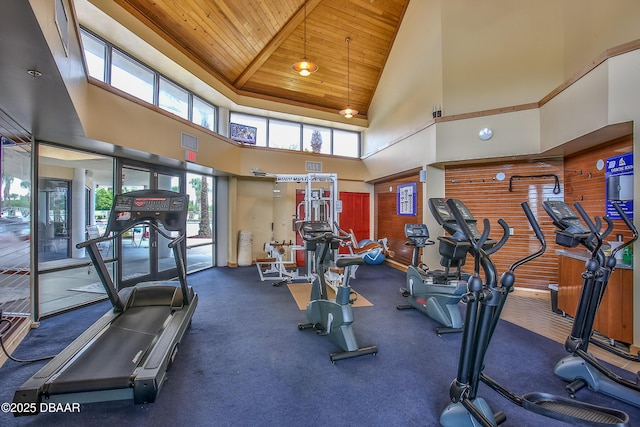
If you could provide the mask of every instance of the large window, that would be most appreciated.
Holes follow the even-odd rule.
[[[360,141],[359,134],[352,132],[340,130],[333,130],[333,154],[338,155],[352,157],[359,157],[359,149]]]
[[[230,122],[237,124],[256,128],[256,145],[266,147],[337,155],[348,157],[360,157],[360,132],[341,130],[321,126],[309,125],[301,123],[272,119],[240,113],[230,112]]]
[[[106,81],[106,77],[105,73],[106,69],[107,47],[104,42],[103,42],[89,34],[83,32],[82,36],[85,56],[90,75],[95,78],[101,81]]]
[[[288,122],[277,120],[269,120],[269,146],[273,148],[279,148],[293,150],[300,150],[300,124],[292,122]]]
[[[128,56],[118,51],[113,51],[112,56],[111,79],[110,84],[115,87],[137,97],[149,103],[153,103],[154,87],[154,72]]]
[[[195,96],[193,96],[193,114],[192,121],[196,124],[215,132],[215,108],[210,104],[206,102]]]
[[[90,76],[108,84],[147,102],[212,131],[216,131],[216,124],[217,114],[216,107],[182,87],[164,77],[151,68],[131,57],[110,44],[85,30],[81,30],[81,36],[85,58]],[[158,96],[154,97],[157,91]]]
[[[331,154],[332,151],[331,146],[331,129],[320,127],[303,125],[303,151],[309,151],[327,154]]]
[[[158,106],[161,108],[179,116],[185,119],[189,119],[189,94],[186,90],[171,82],[162,76],[159,81],[159,93]]]
[[[217,111],[215,107],[193,93],[166,78],[151,68],[128,55],[106,41],[82,29],[81,36],[89,75],[147,102],[212,131],[217,131]],[[230,112],[230,122],[255,129],[256,137],[255,146],[329,154],[350,157],[360,157],[360,133],[356,132],[336,129],[234,112]]]

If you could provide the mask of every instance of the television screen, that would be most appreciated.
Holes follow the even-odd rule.
[[[234,123],[230,123],[230,136],[232,140],[237,141],[242,143],[256,145],[256,138],[257,128],[255,127],[238,124]]]

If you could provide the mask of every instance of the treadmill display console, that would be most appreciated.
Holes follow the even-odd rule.
[[[140,190],[132,192],[116,195],[114,201],[108,225],[108,231],[122,231],[137,223],[151,220],[156,221],[169,231],[180,231],[185,227],[188,205],[188,196],[167,190]]]

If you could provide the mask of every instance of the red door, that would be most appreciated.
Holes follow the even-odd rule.
[[[365,239],[369,239],[370,231],[370,198],[369,193],[340,192],[340,199],[342,202],[342,211],[339,217],[339,222],[340,228],[346,231],[353,230],[355,237],[358,242]],[[345,248],[340,250],[340,253],[348,253],[348,250]]]
[[[340,192],[339,196],[342,203],[342,211],[339,215],[339,222],[340,228],[346,231],[353,230],[355,236],[358,241],[369,238],[370,230],[369,224],[370,216],[369,202],[370,198],[368,193]],[[300,266],[304,265],[304,251],[296,251],[296,264]],[[304,190],[296,190],[296,207],[304,200]],[[303,245],[302,239],[296,234],[296,245]],[[348,249],[342,248],[339,253],[348,253]],[[304,218],[304,206],[299,214]]]

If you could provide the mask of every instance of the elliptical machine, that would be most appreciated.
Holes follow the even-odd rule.
[[[556,244],[566,247],[584,246],[591,254],[591,258],[586,262],[585,271],[582,275],[583,283],[571,333],[565,343],[565,348],[570,354],[559,361],[554,368],[554,373],[570,383],[565,387],[571,398],[582,388],[587,387],[593,391],[602,393],[640,408],[640,372],[636,376],[635,381],[631,381],[616,374],[599,362],[588,350],[589,343],[598,309],[606,290],[609,279],[616,265],[615,254],[638,239],[637,229],[619,205],[615,203],[613,205],[629,229],[634,234],[632,238],[606,256],[601,248],[602,242],[613,229],[613,222],[607,217],[603,217],[608,226],[604,232],[600,232],[601,220],[596,217],[596,225],[578,202],[573,204],[588,227],[585,227],[573,210],[563,201],[544,201],[543,206],[559,230],[556,230]]]
[[[313,263],[313,278],[310,299],[306,311],[308,322],[297,325],[300,330],[313,328],[320,335],[327,335],[332,342],[341,348],[341,352],[330,353],[330,359],[332,363],[342,359],[377,353],[377,346],[359,347],[352,326],[354,318],[351,304],[356,301],[351,299],[351,288],[349,284],[351,276],[349,269],[364,263],[361,257],[354,256],[340,257],[335,261],[336,268],[344,268],[344,278],[336,288],[336,299],[329,299],[327,295],[327,287],[325,275],[332,262],[332,256],[340,241],[350,238],[338,235],[334,233],[330,224],[323,221],[304,221],[299,224],[299,231],[305,243],[305,249],[314,254]]]
[[[462,273],[461,268],[465,263],[470,246],[460,228],[446,205],[445,198],[432,198],[428,201],[430,209],[436,220],[451,236],[438,237],[439,243],[440,263],[444,270],[431,270],[419,260],[422,247],[435,244],[429,237],[429,232],[426,224],[405,224],[405,236],[410,240],[405,244],[413,246],[412,263],[407,269],[406,287],[400,289],[402,293],[407,299],[408,304],[397,305],[398,310],[414,308],[422,312],[443,326],[435,328],[437,335],[462,332],[464,324],[458,303],[467,290],[467,284],[468,274]],[[475,219],[461,201],[457,200],[458,207],[465,213],[465,220],[471,228],[475,229]],[[491,246],[495,242],[489,241],[484,244]]]
[[[539,250],[515,262],[502,276],[499,284],[497,278],[497,269],[490,256],[505,244],[509,236],[509,227],[501,218],[498,222],[503,229],[503,235],[499,242],[489,249],[483,249],[483,245],[489,235],[490,225],[488,218],[484,220],[484,229],[482,234],[477,240],[466,224],[463,216],[457,208],[455,201],[449,199],[447,203],[471,245],[471,252],[474,258],[474,272],[468,283],[469,292],[462,299],[467,305],[464,331],[460,352],[457,377],[451,384],[449,394],[451,402],[441,414],[440,423],[446,427],[457,427],[474,426],[495,427],[506,421],[506,415],[501,411],[494,413],[485,400],[477,395],[479,383],[483,382],[508,400],[528,411],[573,424],[596,426],[628,426],[629,418],[626,413],[614,409],[602,407],[544,393],[533,392],[518,396],[484,373],[486,353],[508,295],[513,289],[516,268],[542,255],[546,249],[544,236],[527,203],[522,203],[522,207],[541,245]],[[480,274],[481,267],[484,274],[484,284]]]

